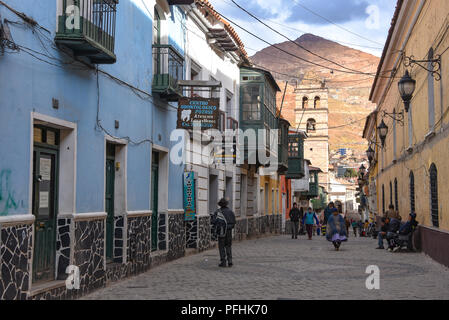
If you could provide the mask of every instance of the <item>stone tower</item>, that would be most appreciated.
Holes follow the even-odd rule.
[[[328,106],[328,97],[329,91],[324,81],[322,81],[313,74],[307,74],[304,80],[299,84],[295,90],[296,98],[296,106],[295,111],[296,119],[295,129],[299,125],[299,129],[307,133],[308,137],[305,141],[304,150],[305,158],[312,162],[312,166],[318,167],[324,172],[319,174],[319,178],[320,186],[324,186],[325,190],[329,190],[329,146],[328,117],[329,113]]]

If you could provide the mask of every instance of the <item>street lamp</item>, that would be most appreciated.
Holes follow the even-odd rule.
[[[374,158],[375,152],[370,145],[369,148],[366,152],[368,159],[371,162]]]
[[[412,79],[409,74],[408,70],[406,70],[405,74],[398,83],[398,86],[401,97],[404,103],[405,111],[408,112],[410,107],[410,102],[413,96],[416,86],[416,80]]]
[[[388,128],[382,118],[382,121],[378,128],[377,128],[379,133],[379,137],[380,137],[382,143],[382,147],[386,146],[385,145],[385,140],[387,136],[388,132]]]

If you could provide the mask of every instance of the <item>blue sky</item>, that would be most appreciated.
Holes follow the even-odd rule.
[[[233,0],[240,5],[269,24],[274,28],[292,39],[296,39],[305,33],[311,33],[375,55],[380,56],[386,39],[396,4],[396,0]],[[243,27],[262,37],[268,42],[277,43],[286,41],[286,39],[270,30],[236,7],[231,0],[209,0],[218,12],[231,19]],[[234,26],[240,37],[244,42],[250,56],[256,51],[268,46],[239,28]]]

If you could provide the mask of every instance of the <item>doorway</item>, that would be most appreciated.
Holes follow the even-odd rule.
[[[209,214],[213,213],[217,210],[218,206],[218,175],[212,174],[210,174],[209,179]]]
[[[159,177],[159,156],[160,156],[159,152],[153,152],[152,155],[151,178],[151,207],[152,211],[151,228],[151,245],[152,251],[156,251],[158,247],[158,201],[159,193],[158,195]]]
[[[241,182],[240,190],[241,192],[240,196],[241,206],[240,204],[241,210],[241,215],[242,217],[246,217],[247,213],[247,175],[242,174],[240,182]]]
[[[233,178],[228,176],[226,176],[225,196],[229,203],[229,207],[232,211],[233,205]]]
[[[56,230],[57,202],[58,195],[56,191],[58,187],[59,165],[59,130],[38,125],[34,125],[34,142],[33,155],[32,212],[35,217],[35,237],[33,267],[32,282],[41,282],[54,280],[55,276],[56,246]]]
[[[106,146],[106,176],[105,199],[105,209],[107,214],[106,225],[106,254],[107,262],[111,262],[113,259],[114,231],[114,217],[115,205],[114,207],[115,199],[115,144],[107,143]]]

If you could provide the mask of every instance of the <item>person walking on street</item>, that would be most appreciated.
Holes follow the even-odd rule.
[[[352,224],[351,222],[353,228],[354,236],[355,237],[357,237],[357,227],[358,225],[356,221],[354,220],[352,220]]]
[[[339,251],[342,242],[347,241],[347,235],[345,219],[336,211],[329,217],[328,221],[326,239],[331,242],[332,242],[336,251]]]
[[[347,216],[344,218],[345,220],[346,229],[347,233],[347,237],[349,237],[349,229],[351,225],[350,221]]]
[[[299,210],[300,214],[299,215],[299,222],[300,226],[299,235],[303,235],[305,234],[303,221],[304,213],[304,209],[301,207]]]
[[[293,208],[291,209],[289,214],[292,228],[292,239],[298,239],[298,229],[300,217],[300,212],[298,208],[297,207],[297,203],[293,203]]]
[[[308,240],[312,240],[312,235],[314,223],[315,221],[318,226],[319,222],[319,221],[317,216],[315,212],[313,212],[311,207],[309,207],[303,218],[303,223],[305,223],[308,236]]]
[[[327,225],[328,219],[334,212],[338,212],[338,210],[335,206],[333,202],[330,202],[324,211],[324,222],[323,220],[324,225]]]
[[[217,203],[220,207],[213,215],[211,219],[211,224],[213,225],[218,237],[218,244],[221,263],[220,262],[219,267],[226,267],[226,259],[229,267],[233,267],[232,256],[232,230],[234,227],[236,222],[234,212],[228,208],[228,201],[223,198]]]

